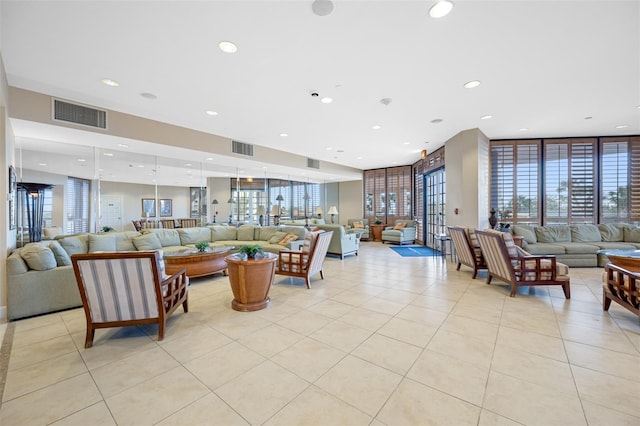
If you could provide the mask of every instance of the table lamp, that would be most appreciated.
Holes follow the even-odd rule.
[[[335,215],[339,214],[336,206],[331,206],[328,211],[327,213],[331,215],[331,222],[333,225],[334,221]]]

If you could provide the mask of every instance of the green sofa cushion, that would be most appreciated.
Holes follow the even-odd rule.
[[[162,247],[177,246],[181,246],[181,240],[180,235],[176,229],[168,229],[159,228],[155,229],[148,229],[143,232],[146,233],[151,233],[157,236],[159,240]]]
[[[59,242],[54,240],[50,242],[49,247],[52,251],[56,260],[57,266],[68,266],[72,264],[70,257],[66,251],[62,247]]]
[[[133,239],[133,243],[138,251],[154,250],[158,250],[162,248],[160,241],[157,236],[153,233],[147,233]]]
[[[571,233],[571,240],[574,242],[601,242],[601,235],[598,226],[590,224],[582,224],[580,225],[570,225]]]
[[[211,241],[215,242],[216,241],[223,241],[236,240],[237,234],[237,228],[230,226],[222,226],[210,226],[211,232]]]
[[[61,245],[70,256],[74,254],[84,254],[88,253],[88,233],[83,235],[72,236],[64,238],[58,240]]]
[[[511,228],[513,235],[517,236],[521,236],[528,244],[534,244],[538,242],[534,228],[534,227],[526,225],[513,225]]]
[[[608,242],[622,242],[624,239],[624,224],[618,224],[612,223],[610,224],[601,224],[597,226],[600,232],[602,238],[601,241]]]
[[[54,255],[51,249],[48,247],[37,244],[27,244],[23,249],[22,247],[20,254],[31,270],[43,271],[53,269],[58,266]]]
[[[565,242],[571,242],[571,234],[569,226],[565,225],[559,225],[557,226],[540,226],[535,228],[536,237],[538,242],[544,243]]]
[[[89,246],[89,253],[100,252],[113,252],[117,251],[116,244],[116,239],[115,235],[99,235],[91,234],[88,236]]]
[[[116,251],[135,251],[135,247],[133,243],[132,239],[141,235],[141,233],[134,231],[125,231],[123,232],[116,232],[112,234],[115,235],[116,243]]]
[[[625,227],[623,233],[625,242],[629,242],[640,243],[640,227]]]
[[[180,244],[184,246],[191,244],[196,244],[200,242],[211,242],[211,232],[209,228],[203,227],[194,227],[192,228],[182,228],[177,230],[180,238]]]
[[[241,241],[253,241],[254,239],[254,226],[252,225],[243,225],[238,228],[237,229],[237,239]]]
[[[272,226],[267,226],[263,227],[257,228],[258,234],[258,238],[256,239],[263,241],[270,241],[270,240],[277,232],[281,232],[281,231],[278,227]]]

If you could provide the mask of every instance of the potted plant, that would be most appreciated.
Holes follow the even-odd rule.
[[[195,247],[198,251],[199,252],[203,253],[206,252],[209,247],[209,242],[200,242],[195,244]]]
[[[375,218],[374,222],[377,226],[378,225],[382,224],[382,220],[376,217]]]
[[[101,228],[101,232],[104,233],[106,233],[115,231],[115,229],[109,226],[104,226]]]
[[[263,309],[267,306],[270,300],[268,295],[274,278],[277,258],[275,254],[269,253],[265,253],[262,247],[258,245],[247,245],[239,247],[238,253],[225,257],[228,267],[229,279],[234,297],[232,304],[232,309],[240,311],[253,311]]]

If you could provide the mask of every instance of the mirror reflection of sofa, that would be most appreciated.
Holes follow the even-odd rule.
[[[360,233],[360,240],[370,240],[369,220],[364,218],[360,218],[358,219],[348,219],[347,224],[347,231],[354,231]]]

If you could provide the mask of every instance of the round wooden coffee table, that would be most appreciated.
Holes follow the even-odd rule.
[[[170,275],[177,272],[185,267],[187,276],[193,278],[209,275],[222,271],[224,275],[227,275],[227,264],[224,258],[231,252],[229,247],[211,249],[206,252],[199,252],[195,249],[187,249],[164,254],[166,273]]]

